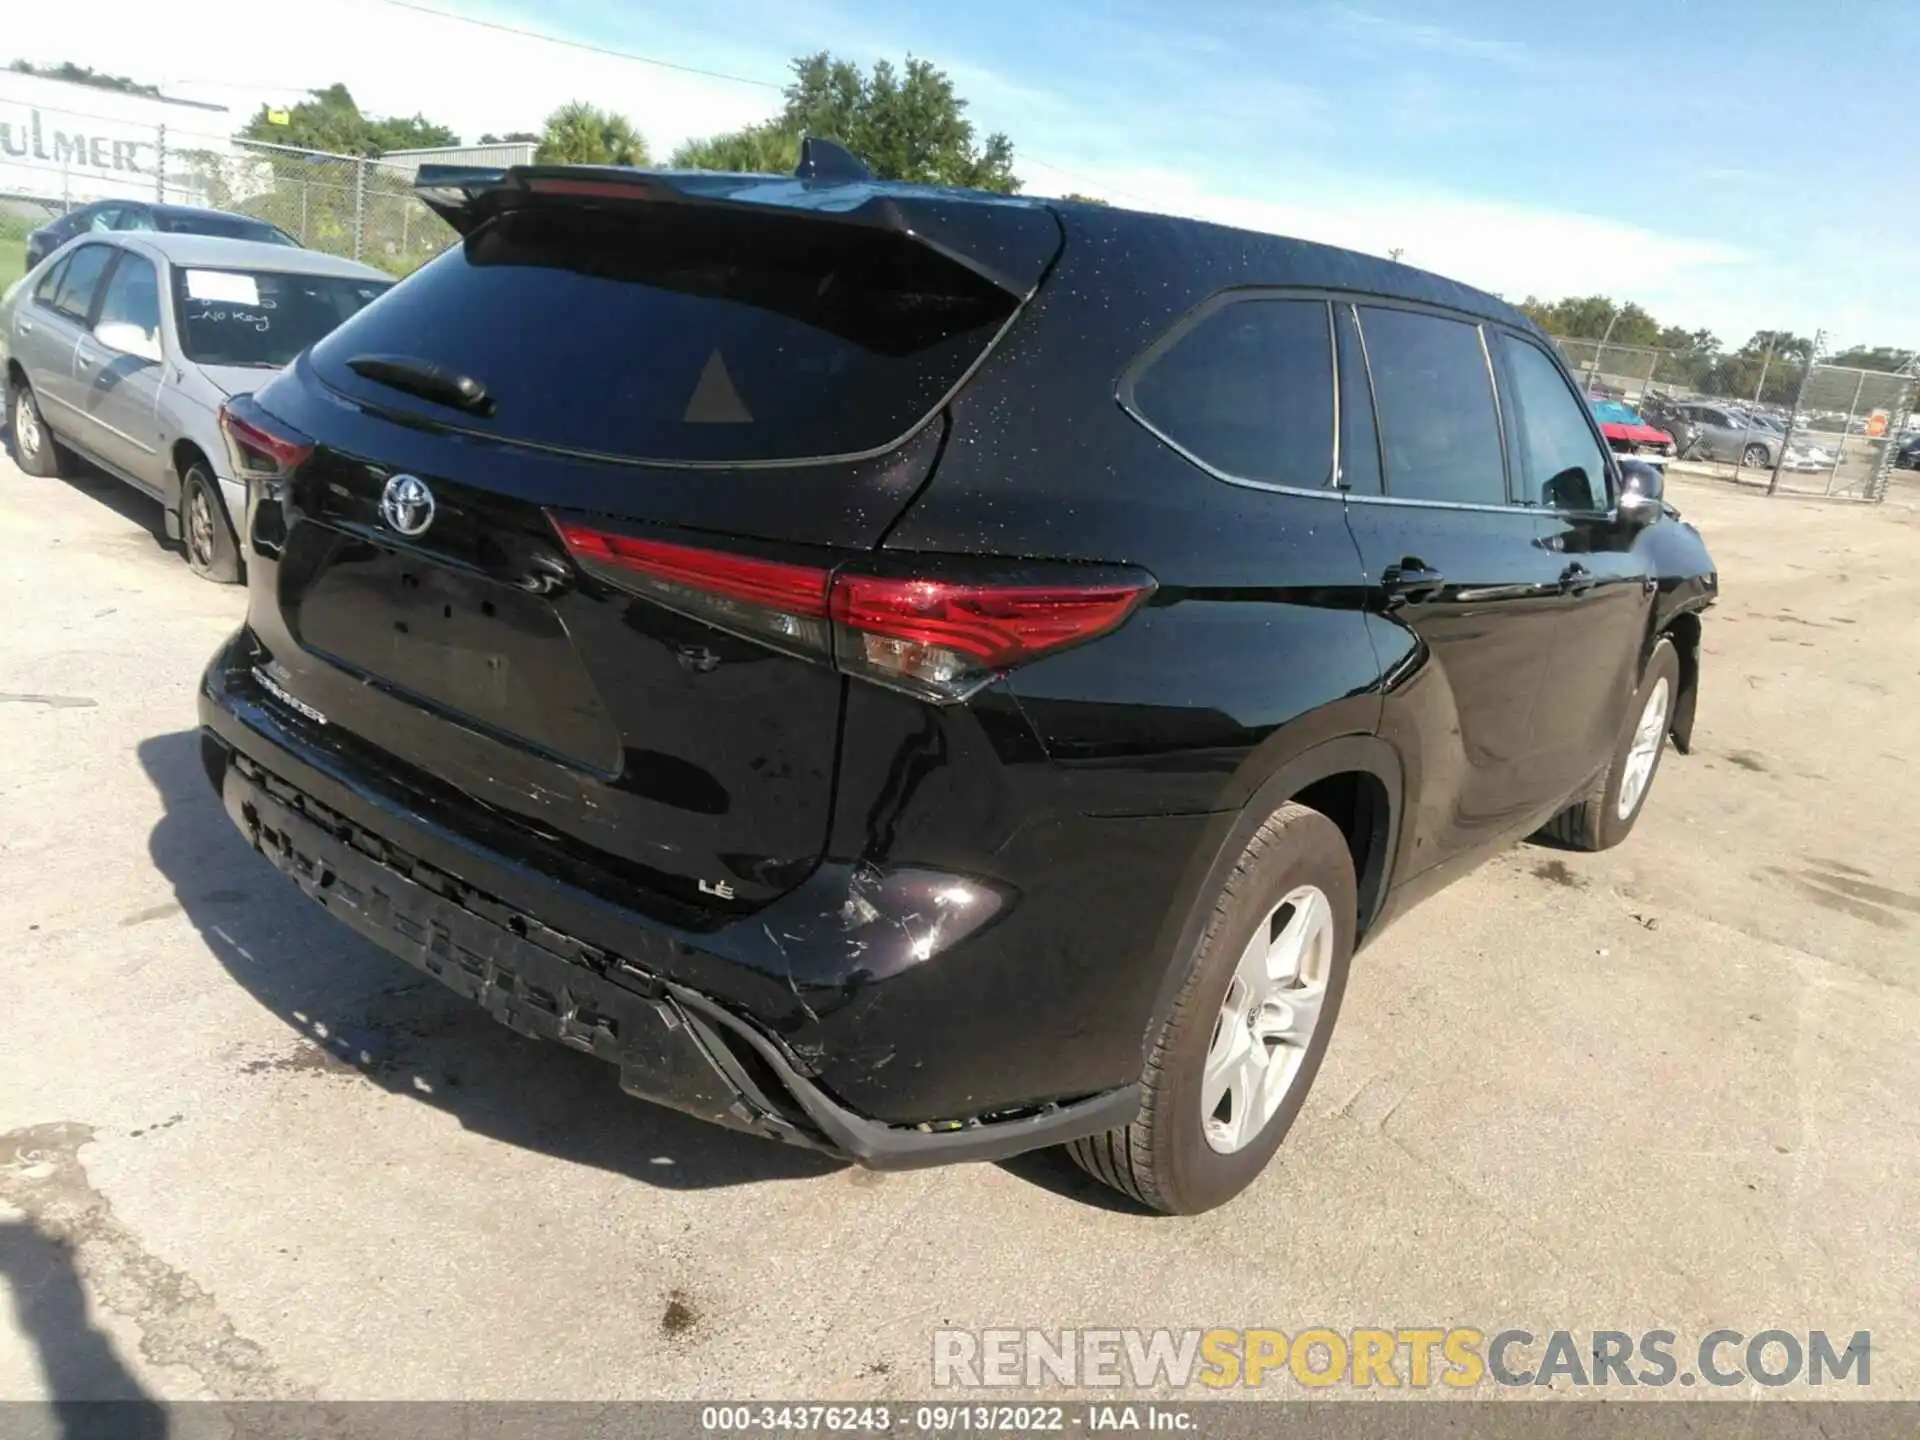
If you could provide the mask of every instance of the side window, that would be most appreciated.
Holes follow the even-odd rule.
[[[1338,347],[1341,440],[1339,458],[1342,486],[1354,494],[1379,495],[1383,487],[1372,389],[1364,347],[1352,305],[1338,302],[1334,307]]]
[[[1328,304],[1321,300],[1249,299],[1228,304],[1207,315],[1156,356],[1131,381],[1127,403],[1157,431],[1206,464],[1230,476],[1302,488],[1326,488],[1332,479],[1334,440],[1334,380]]]
[[[108,283],[93,332],[102,343],[123,352],[157,360],[162,357],[159,339],[160,311],[157,275],[153,264],[143,256],[124,252]]]
[[[71,256],[52,304],[53,309],[69,318],[82,323],[86,321],[100,282],[115,253],[112,247],[102,244],[89,244],[81,247]]]
[[[71,262],[71,256],[52,267],[36,286],[33,297],[37,303],[51,308],[68,266]]]
[[[120,230],[150,232],[154,230],[155,226],[152,214],[145,206],[129,204],[122,207],[115,227]]]
[[[1500,336],[1511,392],[1508,397],[1520,473],[1525,477],[1527,498],[1558,510],[1604,511],[1609,504],[1604,452],[1592,432],[1580,402],[1556,366],[1536,347],[1513,336]]]
[[[105,232],[118,228],[116,223],[120,212],[120,207],[113,205],[105,205],[96,210],[89,219],[86,228],[93,232]]]
[[[1502,444],[1491,379],[1478,325],[1424,313],[1362,306],[1360,316],[1373,383],[1385,469],[1385,493],[1390,497],[1460,503],[1508,504]]]

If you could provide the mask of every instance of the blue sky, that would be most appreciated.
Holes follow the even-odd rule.
[[[642,0],[421,0],[437,8],[778,85],[790,55],[823,48],[863,62],[915,53],[950,71],[982,128],[1008,131],[1030,191],[1089,190],[1115,200],[1386,252],[1511,296],[1599,292],[1640,300],[1667,322],[1709,326],[1734,345],[1761,326],[1832,330],[1841,342],[1920,346],[1920,184],[1914,184],[1913,7],[1882,0],[1592,4],[1351,0],[1299,4],[972,0],[960,5],[874,0],[708,0],[697,6]],[[777,90],[545,45],[367,0],[320,0],[302,7],[306,40],[292,51],[277,45],[273,84],[347,82],[369,109],[425,112],[464,131],[533,127],[554,103],[578,96],[630,113],[661,155],[685,136],[762,118],[778,105]],[[0,27],[0,50],[183,81],[182,91],[250,108],[260,84],[258,10],[238,0],[106,0],[107,15],[76,31],[51,12]]]

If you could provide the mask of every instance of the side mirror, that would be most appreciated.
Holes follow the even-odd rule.
[[[121,321],[107,321],[98,325],[94,332],[95,339],[108,348],[120,353],[155,362],[163,358],[157,337],[138,325]]]
[[[1619,512],[1622,517],[1645,523],[1655,520],[1663,513],[1664,477],[1660,468],[1637,460],[1626,459],[1619,462],[1621,485]]]

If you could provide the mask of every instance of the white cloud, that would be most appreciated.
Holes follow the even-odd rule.
[[[1388,188],[1321,175],[1277,176],[1255,195],[1212,188],[1188,175],[1161,169],[1088,169],[1077,172],[1086,190],[1118,203],[1331,244],[1378,255],[1400,248],[1403,261],[1518,300],[1529,293],[1552,296],[1595,291],[1637,297],[1683,297],[1722,269],[1745,266],[1750,257],[1730,242],[1669,235],[1626,219],[1575,213],[1408,187]],[[1034,190],[1056,190],[1048,175],[1037,177]]]
[[[983,128],[1005,128],[1015,141],[1018,167],[1038,194],[1082,190],[1131,205],[1381,253],[1400,247],[1406,261],[1508,296],[1607,293],[1636,300],[1670,323],[1709,326],[1735,344],[1757,327],[1830,328],[1847,341],[1920,345],[1920,260],[1892,240],[1898,227],[1880,213],[1859,231],[1827,235],[1798,224],[1788,233],[1735,221],[1744,211],[1633,205],[1584,213],[1330,171],[1310,160],[1314,136],[1339,118],[1317,90],[1275,81],[1195,96],[1189,46],[1176,37],[1160,65],[1137,53],[1126,67],[1137,90],[1126,114],[1057,91],[954,57],[941,57]],[[912,49],[910,38],[867,33],[824,2],[793,7],[780,0],[721,0],[678,19],[608,6],[585,39],[771,83],[759,85],[690,74],[364,0],[312,0],[296,9],[244,0],[97,0],[82,31],[57,6],[13,4],[0,34],[0,55],[87,64],[230,105],[236,123],[263,101],[291,103],[300,87],[346,82],[364,108],[377,114],[426,114],[471,139],[488,130],[536,129],[557,104],[582,98],[629,115],[661,158],[683,139],[752,124],[777,110],[789,55],[816,47],[868,58]],[[1526,55],[1522,47],[1341,5],[1331,13],[1353,41],[1505,65]],[[562,22],[530,9],[423,0],[486,20],[564,33]],[[1121,30],[1111,40],[1139,49],[1152,38]]]
[[[227,105],[241,122],[263,101],[283,105],[300,99],[296,89],[345,82],[364,111],[384,115],[426,114],[472,140],[484,131],[537,130],[548,112],[568,100],[586,99],[629,116],[661,157],[683,139],[752,123],[772,113],[780,103],[777,90],[669,70],[364,0],[314,0],[295,9],[236,0],[193,0],[161,6],[146,0],[100,0],[79,32],[59,6],[16,6],[0,32],[0,47],[12,55],[46,62],[66,59],[156,84],[183,97]],[[776,85],[785,78],[785,56],[734,56]],[[718,69],[711,42],[691,54],[663,48],[662,58]],[[527,25],[526,15],[467,8],[466,13]]]
[[[1523,68],[1536,64],[1538,59],[1525,45],[1512,41],[1474,35],[1430,23],[1384,15],[1346,5],[1334,5],[1326,13],[1333,27],[1351,40],[1370,49],[1405,48],[1448,57]]]

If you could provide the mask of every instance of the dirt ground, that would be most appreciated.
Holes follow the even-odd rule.
[[[1872,1397],[1920,1397],[1920,770],[1920,521],[1908,492],[1873,510],[1676,481],[1672,497],[1705,532],[1723,569],[1723,602],[1708,616],[1697,753],[1668,756],[1635,837],[1600,857],[1519,847],[1394,927],[1361,957],[1325,1072],[1281,1160],[1239,1204],[1193,1221],[1151,1218],[1116,1207],[1058,1157],[880,1177],[709,1128],[622,1097],[607,1066],[517,1037],[346,932],[243,847],[199,772],[193,694],[199,667],[242,614],[242,595],[200,583],[157,539],[158,510],[109,480],[33,481],[0,462],[0,946],[0,1292],[0,1396],[364,1397],[926,1396],[935,1326],[1470,1326],[1872,1333]]]

